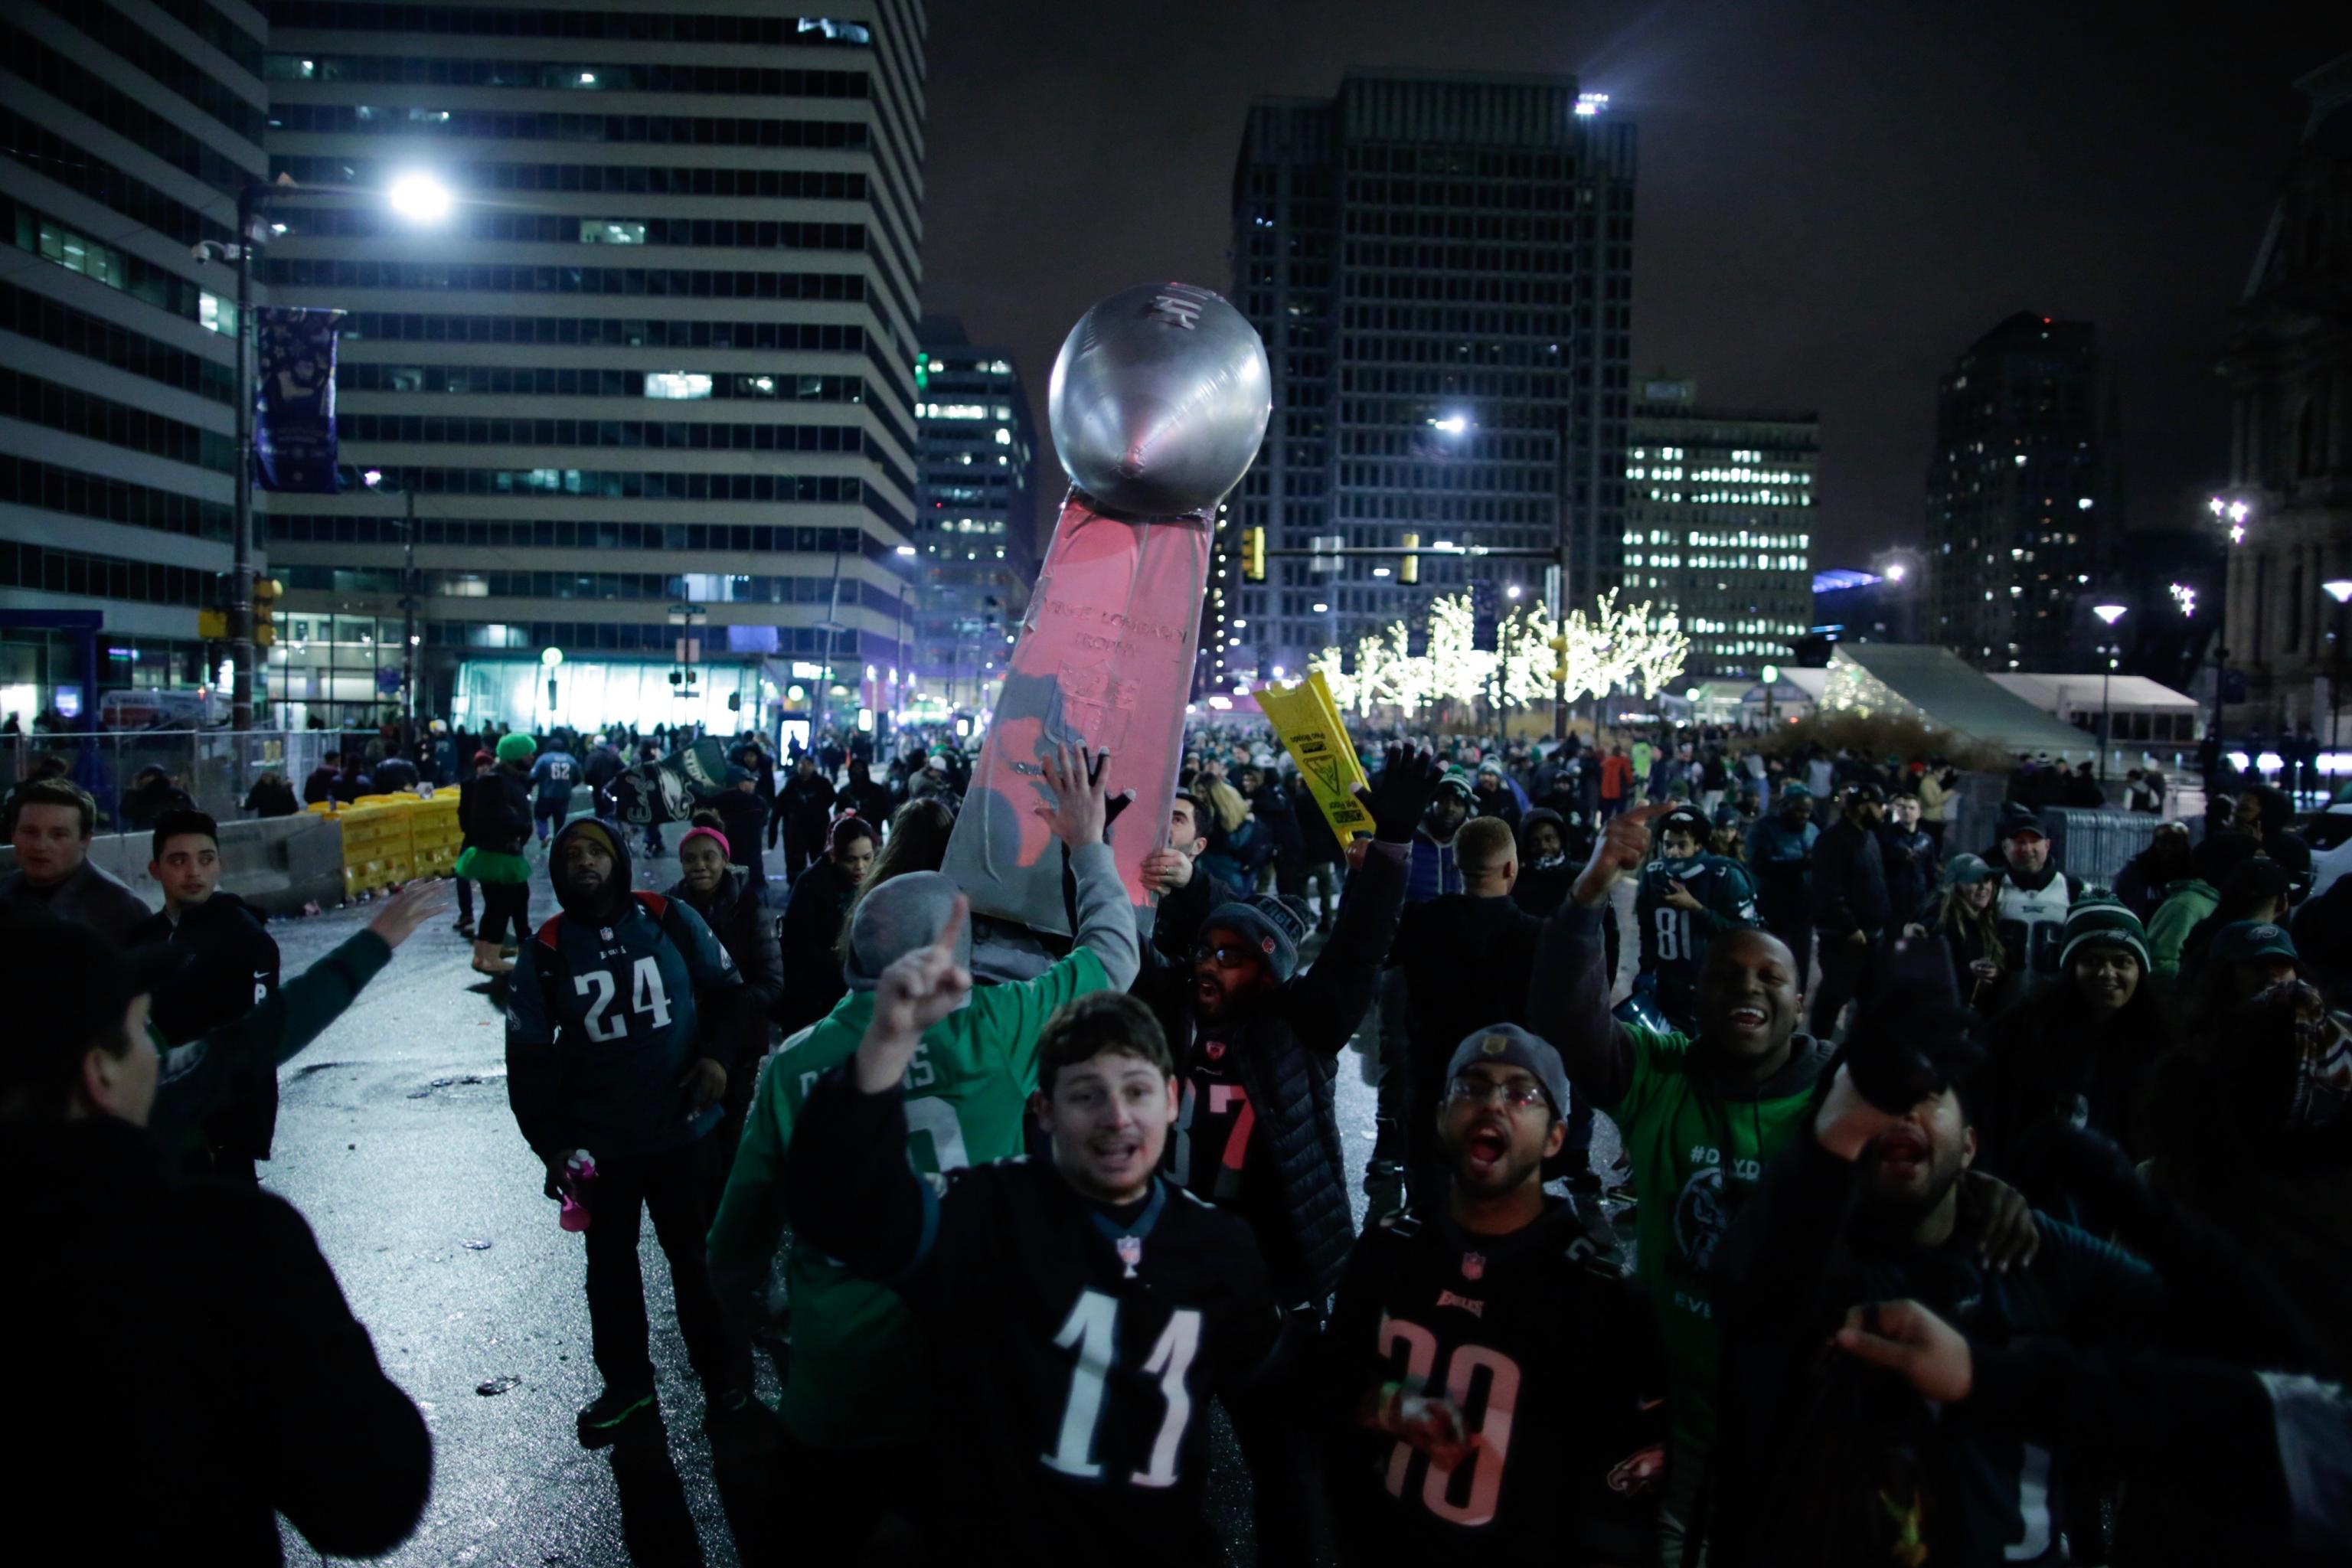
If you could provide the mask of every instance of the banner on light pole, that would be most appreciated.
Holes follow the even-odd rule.
[[[335,372],[341,310],[264,306],[255,312],[257,364],[254,392],[254,482],[259,489],[276,492],[333,493],[338,489]]]

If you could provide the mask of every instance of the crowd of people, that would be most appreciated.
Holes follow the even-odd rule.
[[[1205,1501],[1218,1406],[1249,1478],[1257,1563],[1425,1563],[1462,1551],[1591,1564],[2328,1562],[2352,1558],[2352,1036],[2335,1006],[2352,982],[2345,882],[2311,898],[2309,853],[2257,788],[2207,822],[2166,825],[2126,867],[2086,878],[2053,856],[2046,780],[1969,776],[1942,759],[1772,753],[1739,733],[1632,732],[1553,743],[1363,734],[1365,835],[1345,842],[1270,736],[1226,724],[1188,733],[1172,800],[1137,802],[1118,757],[1041,745],[1036,807],[1065,869],[1066,936],[992,919],[941,866],[972,770],[947,736],[908,736],[878,760],[856,735],[777,751],[761,736],[432,735],[416,753],[359,759],[364,779],[460,788],[462,929],[505,1012],[509,1096],[530,1179],[581,1232],[597,1393],[576,1418],[584,1446],[614,1444],[696,1381],[711,1427],[774,1423],[777,1499],[819,1499],[845,1561],[1223,1561]],[[119,1526],[157,1552],[203,1542],[272,1560],[275,1508],[322,1552],[362,1556],[400,1541],[425,1504],[430,1445],[294,1213],[257,1184],[272,1143],[277,1074],[441,903],[420,885],[304,974],[283,979],[267,924],[221,888],[220,830],[192,801],[163,805],[150,826],[160,913],[88,862],[92,803],[51,776],[22,782],[6,808],[19,868],[0,884],[23,1018],[0,1098],[37,1233],[9,1316],[36,1408],[72,1411],[30,1483],[57,1497],[122,1495],[89,1456],[193,1455],[143,1470],[149,1502]],[[66,1342],[130,1344],[160,1309],[173,1326],[227,1324],[208,1357],[58,1357]],[[639,1249],[649,1213],[689,1366],[656,1364]],[[1370,1159],[1351,1159],[1339,1122],[1339,1073],[1352,1050],[1379,1102]],[[1108,843],[1121,807],[1165,814],[1130,874]],[[2005,795],[1990,843],[1955,842],[1965,792]],[[303,784],[347,799],[349,757]],[[782,1377],[773,1410],[757,1395],[763,1349]],[[697,782],[657,803],[666,764]],[[542,868],[557,911],[529,909]]]

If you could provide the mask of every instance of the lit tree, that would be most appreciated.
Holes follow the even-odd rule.
[[[1466,594],[1442,597],[1432,602],[1427,621],[1427,693],[1440,702],[1454,702],[1469,707],[1485,692],[1496,655],[1475,647],[1475,617],[1470,595]]]
[[[1337,708],[1366,717],[1385,709],[1411,718],[1446,701],[1469,706],[1483,695],[1500,708],[1530,706],[1550,700],[1559,687],[1570,701],[1626,689],[1652,699],[1679,678],[1687,661],[1688,640],[1675,612],[1655,613],[1652,605],[1621,605],[1613,590],[1587,611],[1578,609],[1558,623],[1540,604],[1515,608],[1499,625],[1496,651],[1478,650],[1475,645],[1475,615],[1467,594],[1441,597],[1431,603],[1425,625],[1426,654],[1412,656],[1408,625],[1400,620],[1358,640],[1350,670],[1342,649],[1335,646],[1316,654],[1310,667],[1322,670]]]

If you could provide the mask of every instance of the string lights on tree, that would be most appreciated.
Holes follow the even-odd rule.
[[[1588,612],[1579,609],[1558,624],[1540,604],[1517,607],[1499,623],[1494,650],[1475,647],[1474,605],[1466,593],[1433,600],[1424,625],[1424,653],[1415,657],[1407,623],[1397,621],[1359,640],[1350,661],[1339,647],[1326,647],[1313,658],[1339,709],[1367,717],[1387,709],[1412,718],[1449,703],[1466,709],[1482,699],[1499,708],[1526,708],[1551,700],[1562,687],[1569,701],[1625,689],[1652,700],[1679,679],[1686,665],[1690,644],[1675,612],[1655,613],[1651,605],[1622,605],[1612,590]]]

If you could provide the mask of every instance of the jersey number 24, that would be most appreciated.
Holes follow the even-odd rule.
[[[610,971],[593,971],[574,975],[575,994],[591,998],[583,1024],[590,1040],[601,1043],[621,1038],[627,1034],[630,1012],[648,1016],[653,1027],[665,1027],[670,1023],[669,1003],[656,957],[649,955],[637,958],[632,972],[632,998],[629,1011],[614,1013],[612,1006],[617,998],[618,982]]]

